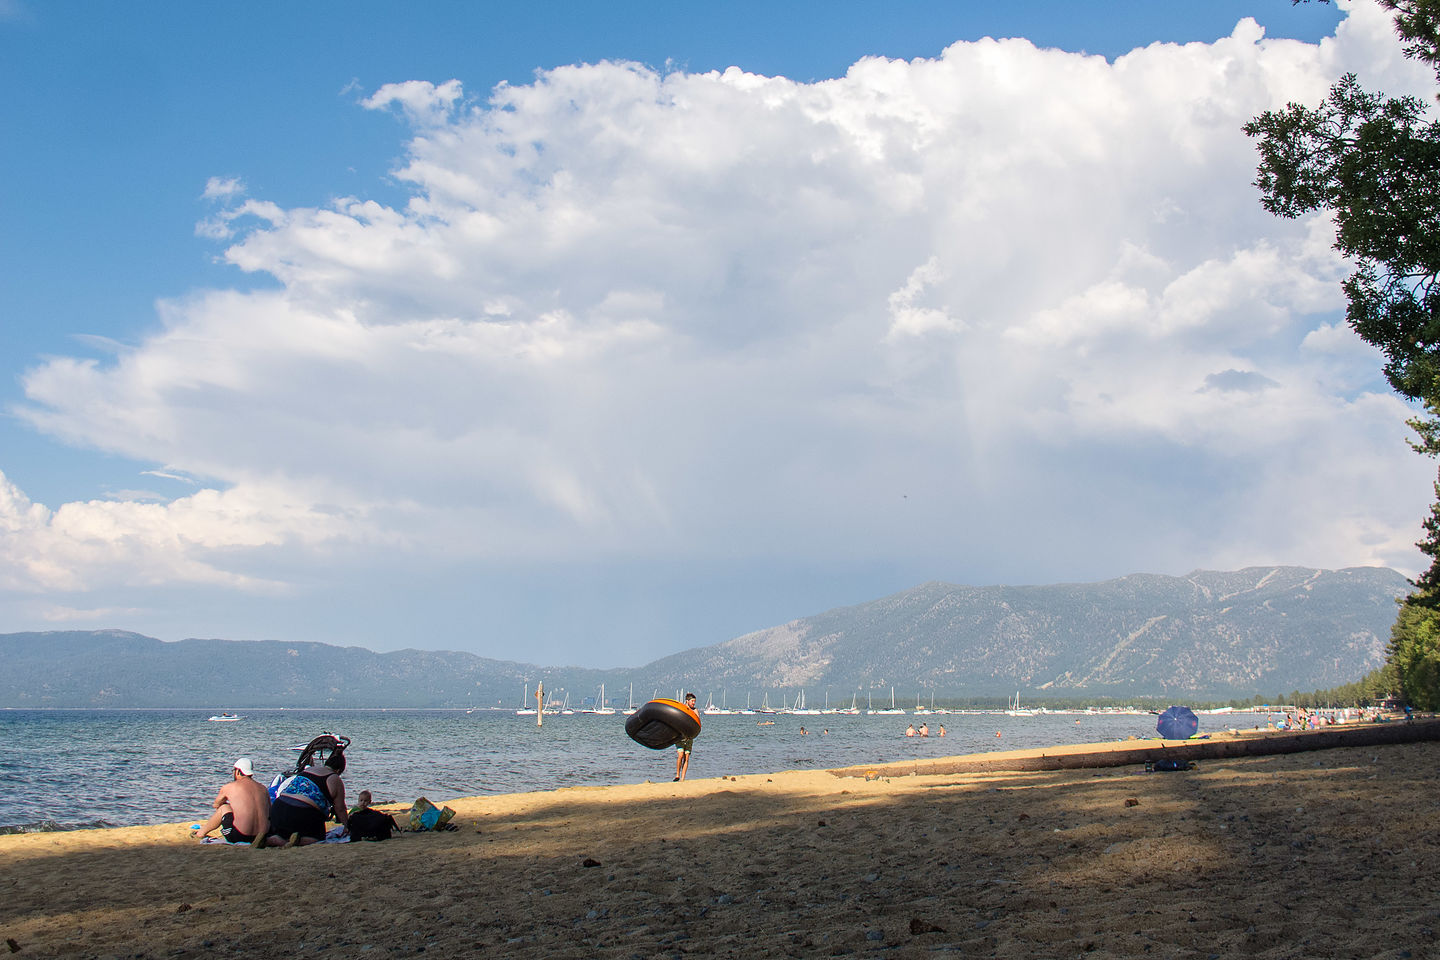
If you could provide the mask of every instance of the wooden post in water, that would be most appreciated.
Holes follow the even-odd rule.
[[[536,686],[535,697],[537,701],[537,726],[543,726],[543,681],[539,681]]]

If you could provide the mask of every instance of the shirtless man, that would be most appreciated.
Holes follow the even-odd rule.
[[[684,781],[687,772],[694,741],[693,736],[677,740],[676,767],[674,781]],[[695,693],[686,692],[685,697],[685,704],[694,712],[697,701]]]
[[[193,837],[203,838],[218,828],[223,838],[231,843],[253,843],[257,837],[264,837],[268,830],[270,801],[267,789],[253,779],[253,767],[248,757],[236,759],[232,769],[232,781],[222,787],[213,801],[214,812],[208,821],[192,832]]]

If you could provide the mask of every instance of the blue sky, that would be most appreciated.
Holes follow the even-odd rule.
[[[545,663],[630,664],[925,582],[1045,582],[1273,563],[1414,567],[1432,467],[1404,449],[1406,408],[1386,392],[1375,357],[1346,331],[1325,221],[1277,222],[1259,211],[1242,120],[1288,99],[1314,100],[1345,69],[1392,93],[1426,89],[1427,75],[1401,58],[1383,14],[1368,4],[1172,3],[422,4],[101,4],[0,0],[0,115],[8,146],[0,155],[0,359],[0,630],[120,627],[163,637],[216,636],[456,649]]]

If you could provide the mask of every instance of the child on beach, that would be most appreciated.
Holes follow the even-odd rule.
[[[358,840],[385,840],[401,829],[392,815],[371,809],[372,796],[370,791],[364,790],[358,794],[356,807],[351,810],[348,824],[351,837]]]
[[[684,780],[687,772],[694,741],[694,737],[687,737],[679,740],[676,744],[676,774],[673,780],[677,782]],[[684,699],[686,705],[693,711],[696,705],[697,699],[695,693],[686,693]]]

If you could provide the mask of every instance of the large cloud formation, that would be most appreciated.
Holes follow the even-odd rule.
[[[811,84],[750,74],[664,72],[625,62],[564,66],[475,100],[458,81],[390,83],[361,105],[394,114],[413,131],[396,176],[411,198],[402,209],[342,197],[326,207],[283,209],[224,179],[206,189],[221,211],[200,226],[235,267],[277,281],[253,292],[214,291],[162,305],[160,328],[107,362],[49,358],[28,371],[24,416],[49,435],[197,478],[199,492],[167,503],[96,501],[46,509],[0,481],[0,583],[34,591],[171,582],[283,590],[255,558],[406,553],[464,561],[787,560],[899,556],[949,575],[963,553],[980,579],[1027,579],[1266,562],[1416,566],[1415,538],[1431,467],[1404,448],[1406,409],[1378,379],[1378,359],[1339,323],[1341,276],[1327,220],[1276,221],[1259,208],[1245,120],[1289,100],[1315,102],[1344,70],[1394,94],[1424,87],[1428,75],[1402,59],[1385,11],[1358,3],[1333,39],[1318,45],[1268,40],[1250,19],[1215,44],[1154,45],[1110,61],[1009,40],[956,43],[934,60],[862,59],[844,77]]]

